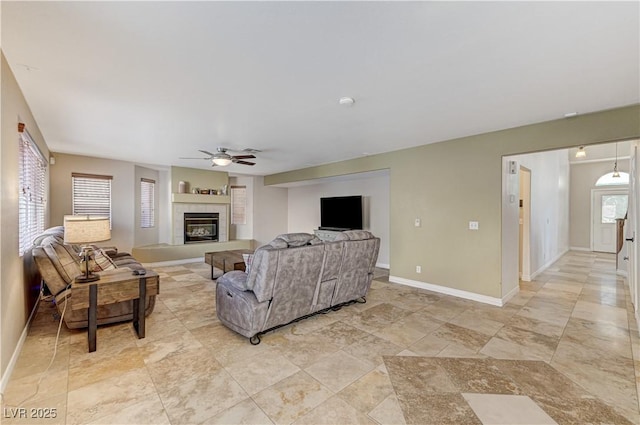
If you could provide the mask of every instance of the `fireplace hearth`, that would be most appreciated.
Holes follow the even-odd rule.
[[[218,242],[219,213],[201,212],[203,213],[192,213],[184,212],[184,244],[204,242]]]

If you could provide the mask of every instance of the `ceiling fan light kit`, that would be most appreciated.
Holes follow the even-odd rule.
[[[256,164],[253,162],[245,161],[245,159],[251,159],[256,158],[253,154],[241,155],[230,155],[226,152],[230,149],[223,147],[218,147],[215,154],[205,150],[198,150],[208,156],[204,158],[189,158],[183,157],[179,159],[202,159],[211,161],[211,166],[227,166],[233,163],[252,166]],[[244,152],[260,152],[259,150],[253,149],[245,149]]]

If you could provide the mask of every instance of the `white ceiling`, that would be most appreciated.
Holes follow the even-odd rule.
[[[179,156],[196,157],[199,149],[214,151],[217,146],[263,149],[254,167],[231,165],[225,171],[263,175],[558,118],[569,112],[584,113],[640,103],[639,2],[149,2],[1,2],[1,46],[51,151],[73,153],[153,164],[208,168],[207,160],[179,160]],[[351,108],[338,105],[340,96],[351,96],[357,101]]]

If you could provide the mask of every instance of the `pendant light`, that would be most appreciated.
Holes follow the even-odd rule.
[[[585,158],[586,156],[586,152],[584,148],[584,146],[580,146],[578,151],[576,152],[575,157],[578,158]]]
[[[618,172],[617,163],[617,141],[616,144],[616,150],[615,159],[614,168],[612,176],[614,178],[620,178],[620,173]]]

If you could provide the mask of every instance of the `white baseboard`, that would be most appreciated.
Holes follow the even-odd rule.
[[[587,252],[591,252],[593,251],[589,248],[581,247],[570,246],[572,247],[568,248],[572,251],[580,251]]]
[[[142,263],[143,267],[151,268],[156,267],[163,267],[190,263],[203,262],[203,257],[197,257],[195,258],[191,258],[175,260],[166,261],[149,263]]]
[[[29,327],[32,320],[39,306],[40,298],[39,298],[35,305],[30,314],[26,324],[22,332],[15,349],[5,371],[0,379],[0,393],[4,394],[4,393],[9,381],[20,354],[27,336]]]
[[[520,276],[520,280],[527,282],[530,282],[532,279],[533,278],[529,275],[527,274],[523,274]]]
[[[502,299],[466,291],[448,287],[407,279],[395,276],[389,276],[389,281],[391,282],[405,285],[448,295],[492,305],[501,307],[504,304]]]
[[[566,249],[563,251],[555,257],[546,263],[530,276],[530,280],[528,281],[535,279],[535,277],[542,273],[551,266],[551,265],[557,261],[568,252],[569,252],[569,249]]]
[[[502,297],[502,305],[506,304],[509,300],[519,293],[520,287],[519,289],[519,285],[517,285],[510,291],[506,295]]]
[[[375,267],[384,269],[388,270],[390,269],[390,265],[388,264],[380,263],[376,263]]]

